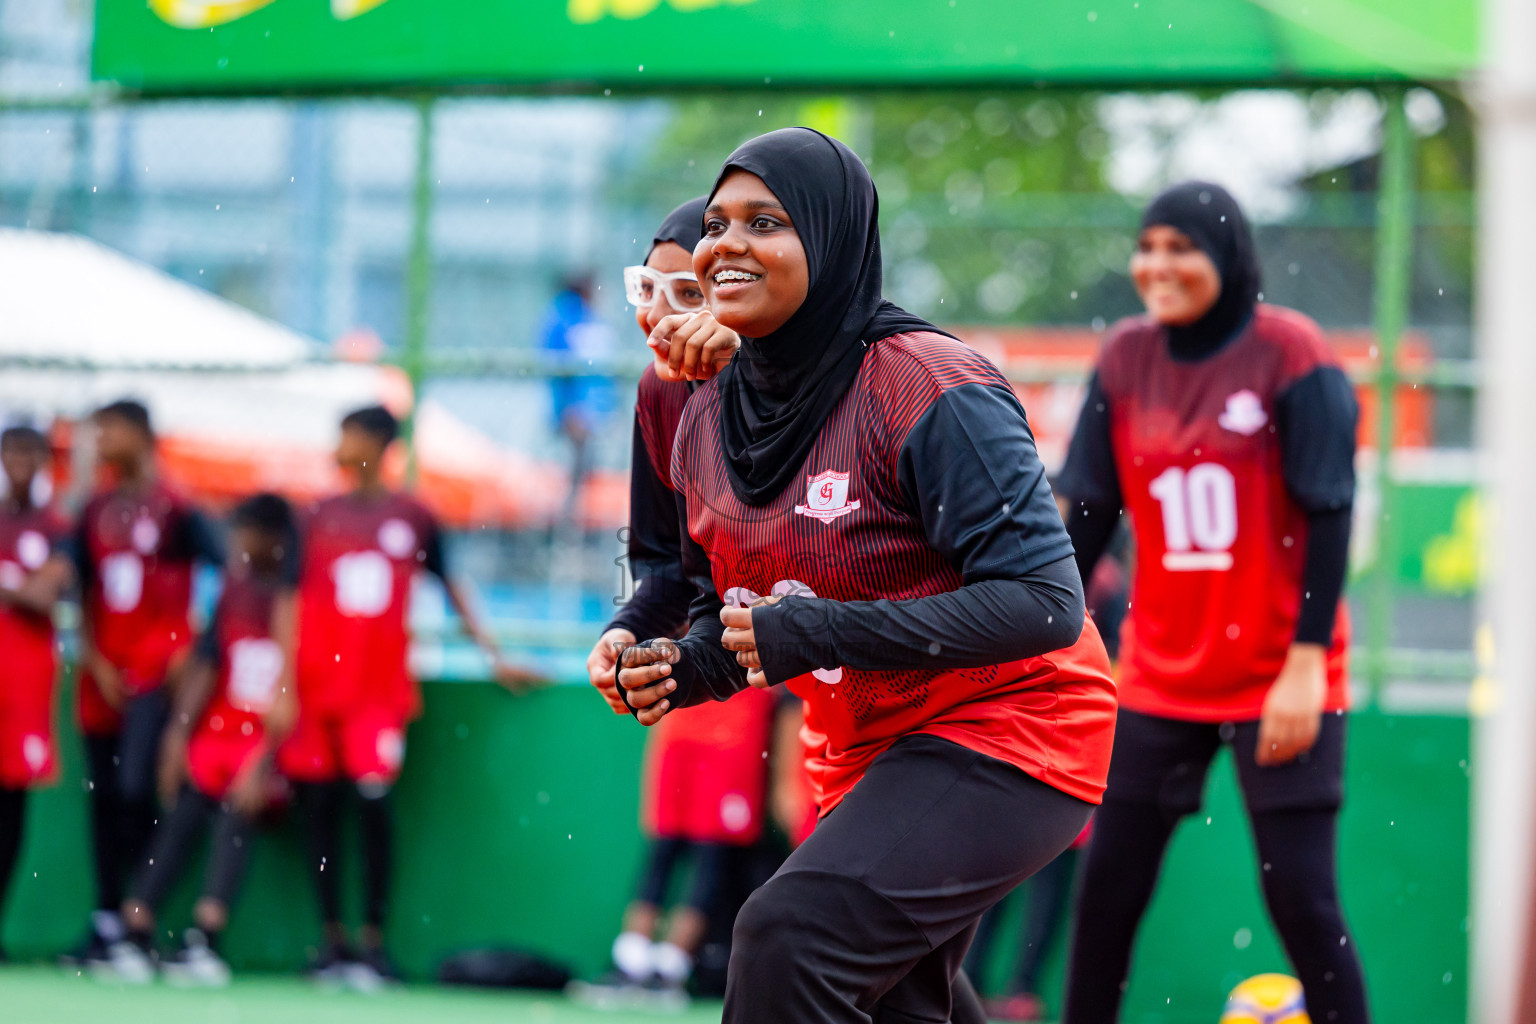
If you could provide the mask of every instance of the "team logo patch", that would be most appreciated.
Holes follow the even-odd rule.
[[[396,559],[403,559],[409,557],[415,549],[417,541],[415,530],[405,520],[398,518],[389,518],[380,525],[377,536],[378,545],[387,554]]]
[[[806,504],[794,506],[795,513],[823,521],[831,521],[856,510],[861,506],[859,501],[848,502],[848,495],[850,474],[829,470],[808,479]]]
[[[1246,436],[1251,436],[1267,425],[1269,418],[1263,407],[1262,399],[1252,390],[1242,389],[1228,396],[1225,409],[1218,417],[1218,424],[1226,430]]]
[[[142,555],[150,555],[155,551],[161,536],[160,528],[152,518],[142,517],[135,521],[131,529],[130,537],[133,548]]]
[[[22,533],[17,539],[16,550],[18,561],[28,570],[38,570],[46,561],[50,552],[50,546],[46,536],[36,531],[29,530]]]

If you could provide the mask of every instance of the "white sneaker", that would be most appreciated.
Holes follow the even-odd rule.
[[[191,988],[222,988],[228,986],[231,980],[231,971],[228,965],[209,944],[205,936],[199,929],[188,928],[184,936],[184,947],[176,953],[162,961],[161,968],[166,983],[174,987]]]
[[[136,986],[149,984],[155,979],[156,971],[154,963],[148,954],[132,941],[124,939],[108,944],[105,959],[91,962],[92,974],[100,980]]]

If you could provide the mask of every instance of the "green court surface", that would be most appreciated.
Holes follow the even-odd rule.
[[[9,1024],[73,1024],[90,1021],[117,1024],[450,1024],[628,1024],[665,1021],[692,1024],[720,1021],[720,1003],[702,1002],[679,1014],[594,1011],[571,1003],[561,995],[489,992],[413,985],[372,995],[322,991],[296,977],[258,975],[237,979],[231,987],[216,992],[178,990],[159,985],[125,988],[47,966],[0,967],[0,1019]]]

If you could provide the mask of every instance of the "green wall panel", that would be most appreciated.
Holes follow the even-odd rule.
[[[412,728],[398,805],[399,862],[390,943],[407,973],[424,977],[443,955],[463,947],[504,943],[542,949],[591,972],[600,969],[633,881],[641,848],[636,833],[638,764],[644,735],[631,721],[610,714],[584,687],[564,686],[516,699],[486,684],[427,684],[427,714]],[[1349,799],[1341,828],[1344,896],[1368,971],[1377,1019],[1436,1024],[1464,1021],[1468,876],[1468,720],[1365,712],[1353,718],[1349,754]],[[1257,869],[1226,754],[1213,769],[1204,811],[1181,827],[1168,856],[1162,886],[1145,923],[1128,1000],[1127,1024],[1207,1024],[1218,1017],[1224,992],[1240,978],[1285,966],[1260,904]],[[30,809],[26,847],[4,924],[5,945],[19,957],[52,956],[78,939],[92,896],[85,847],[86,796],[79,781],[77,746],[71,741],[61,785],[38,795]],[[295,969],[318,934],[312,899],[291,824],[262,839],[245,899],[237,906],[228,949],[238,965],[261,969]],[[192,891],[187,886],[164,915],[168,927],[184,925]]]

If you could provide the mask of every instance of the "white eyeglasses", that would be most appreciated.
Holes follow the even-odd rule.
[[[672,309],[683,312],[704,309],[705,297],[694,272],[682,272],[664,274],[642,265],[625,267],[624,272],[624,282],[626,299],[631,305],[642,309],[652,307],[663,292]]]

